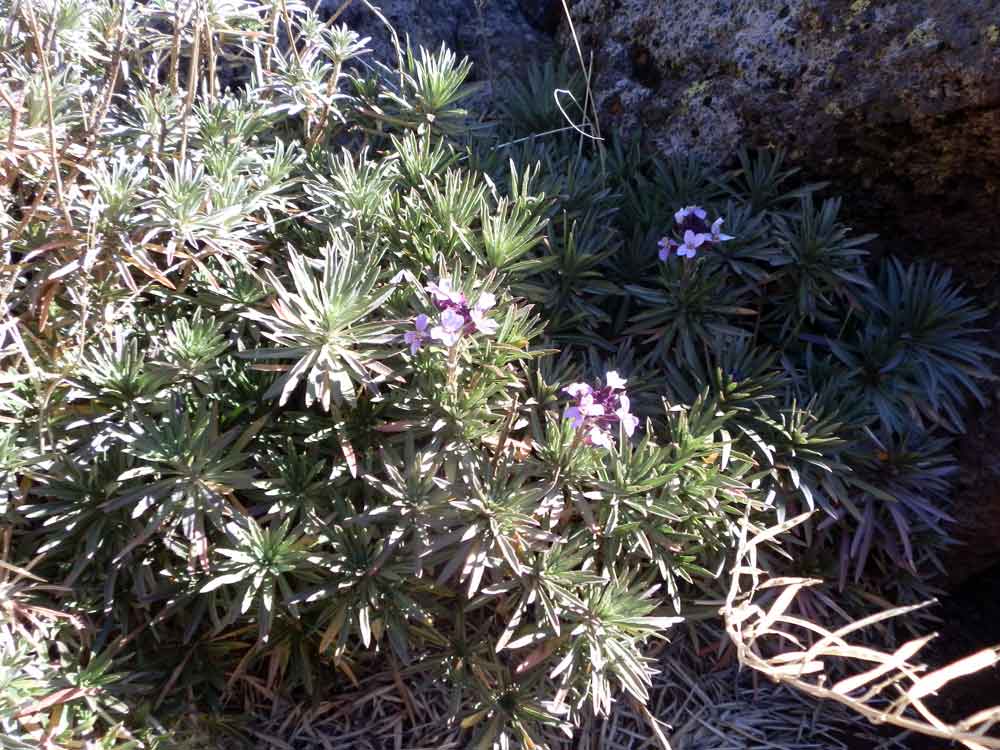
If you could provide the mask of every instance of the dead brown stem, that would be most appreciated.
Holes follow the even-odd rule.
[[[50,76],[47,55],[39,31],[36,18],[31,3],[25,3],[24,8],[25,18],[29,26],[37,52],[42,70],[48,118],[48,135],[52,174],[56,187],[56,196],[59,207],[62,211],[67,231],[72,231],[72,219],[65,201],[60,166],[60,158],[56,143],[54,110]]]
[[[189,69],[185,102],[182,114],[182,134],[180,150],[180,163],[184,162],[186,155],[189,125],[189,120],[198,83],[200,41],[202,25],[200,20],[196,25]]]

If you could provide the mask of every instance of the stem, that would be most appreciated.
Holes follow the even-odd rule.
[[[209,99],[219,95],[216,68],[216,54],[213,41],[213,31],[207,22],[204,27],[206,46],[206,55],[208,66],[208,87]]]
[[[458,364],[460,340],[449,348],[448,359],[448,378],[447,382],[449,393],[456,401],[458,396],[456,387],[457,383]]]
[[[184,108],[182,112],[182,135],[179,160],[181,164],[185,161],[186,153],[190,114],[198,81],[200,42],[202,24],[199,22],[196,27],[193,42],[192,56],[190,61],[187,85],[187,93]]]
[[[326,23],[325,26],[328,28],[333,27],[332,26],[343,12],[349,7],[353,0],[344,0],[337,10]]]
[[[7,144],[9,162],[6,169],[4,184],[8,187],[12,185],[20,172],[18,168],[18,159],[15,151],[16,135],[19,127],[24,97],[23,91],[16,102],[8,96],[6,92],[0,89],[0,95],[10,110],[11,114]],[[11,96],[15,95],[11,91]]]
[[[62,211],[67,231],[72,231],[72,218],[65,203],[62,180],[59,165],[59,156],[56,146],[55,123],[53,102],[50,77],[47,56],[40,37],[37,23],[31,3],[25,3],[25,17],[30,27],[42,70],[48,118],[48,135],[52,174],[56,187],[57,202]]]
[[[285,0],[281,0],[281,8],[285,23],[287,28],[289,40],[289,45],[300,68],[302,67],[302,58],[298,46],[298,35],[293,25]]]
[[[174,25],[174,31],[171,49],[170,80],[171,95],[176,96],[178,92],[179,86],[180,51],[181,41],[181,31],[183,26],[180,3],[175,4]]]
[[[65,184],[68,190],[74,185],[82,166],[88,162],[96,144],[98,135],[98,129],[108,111],[116,86],[123,53],[124,33],[124,25],[126,4],[123,0],[117,31],[115,48],[109,68],[108,80],[99,107],[94,113],[93,119],[88,123],[85,140],[86,150],[82,158],[75,164],[66,178]],[[69,147],[69,143],[63,148],[62,156],[66,153]]]
[[[327,99],[319,119],[318,126],[316,130],[308,142],[307,149],[310,150],[316,146],[319,140],[320,136],[326,133],[326,123],[332,106],[333,98],[339,83],[339,78],[341,74],[342,63],[338,60],[335,64],[333,73],[328,82],[327,91]]]
[[[271,7],[270,42],[265,49],[263,67],[269,75],[272,71],[271,66],[271,60],[272,52],[277,43],[279,16],[279,12],[276,2]],[[264,82],[262,76],[261,81],[262,86]]]

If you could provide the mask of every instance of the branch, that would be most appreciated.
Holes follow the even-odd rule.
[[[848,637],[879,622],[905,615],[930,603],[881,611],[832,631],[787,613],[800,593],[819,581],[800,578],[767,579],[765,572],[757,568],[757,546],[776,535],[773,528],[748,538],[749,530],[745,524],[727,599],[721,610],[727,633],[735,646],[740,662],[779,683],[784,683],[815,698],[841,703],[875,724],[888,724],[902,729],[960,743],[971,750],[1000,750],[1000,705],[977,712],[950,724],[938,717],[923,699],[944,689],[955,680],[989,669],[1000,662],[1000,646],[985,649],[933,671],[916,659],[934,635],[910,640],[889,653],[860,642],[852,642]],[[808,513],[781,525],[781,532],[807,519]],[[849,676],[833,681],[831,663]],[[760,592],[767,591],[769,604],[762,603]]]

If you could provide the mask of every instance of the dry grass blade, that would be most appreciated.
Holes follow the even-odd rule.
[[[853,645],[847,637],[880,621],[909,614],[915,607],[903,607],[882,611],[832,631],[787,614],[794,600],[811,582],[805,579],[782,579],[780,586],[768,585],[755,565],[757,545],[768,538],[767,532],[750,537],[747,533],[738,552],[729,593],[722,612],[728,634],[736,649],[740,662],[779,683],[786,684],[813,697],[842,704],[873,723],[887,725],[961,743],[969,749],[1000,748],[1000,733],[996,732],[1000,706],[984,709],[951,724],[939,717],[923,699],[945,690],[956,680],[987,670],[1000,662],[1000,647],[988,648],[928,673],[927,666],[916,659],[934,636],[913,639],[892,652],[879,651],[867,645]],[[766,588],[782,588],[780,595],[762,605],[760,592]],[[835,682],[829,678],[833,662],[849,675]],[[788,649],[787,643],[810,643],[810,647]]]
[[[47,50],[42,44],[42,37],[39,31],[36,17],[31,4],[26,3],[23,10],[25,19],[31,28],[39,65],[42,71],[47,115],[48,119],[48,142],[51,160],[51,174],[56,186],[56,196],[68,231],[72,231],[72,219],[66,204],[63,188],[57,145],[55,117],[53,105],[53,95]]]

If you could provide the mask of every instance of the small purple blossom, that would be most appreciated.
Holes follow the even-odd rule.
[[[451,347],[459,340],[466,326],[466,320],[459,312],[454,309],[449,308],[444,310],[440,317],[440,323],[432,328],[430,334],[431,338],[439,341],[446,346]]]
[[[489,292],[482,292],[476,302],[475,309],[485,312],[495,306],[496,302],[496,296]]]
[[[430,337],[449,347],[454,346],[463,335],[477,332],[489,335],[495,334],[499,327],[498,322],[488,317],[486,313],[496,305],[496,296],[489,292],[481,292],[474,306],[470,306],[463,292],[453,289],[450,280],[442,279],[437,283],[430,282],[425,289],[432,295],[434,304],[441,313],[438,325],[431,328]]]
[[[692,258],[696,256],[698,248],[700,247],[710,238],[706,235],[687,230],[684,234],[684,240],[683,244],[679,246],[676,252],[679,257],[687,257]]]
[[[563,392],[575,398],[580,399],[592,395],[593,391],[592,387],[584,383],[575,383],[564,388]]]
[[[715,220],[711,226],[711,240],[714,242],[721,242],[733,239],[735,238],[733,236],[721,233],[721,228],[724,220],[721,216]]]
[[[627,383],[627,380],[618,375],[617,371],[610,371],[606,373],[606,385],[613,390],[624,390]]]
[[[683,244],[669,237],[663,237],[658,243],[660,261],[666,261],[673,252],[679,257],[695,258],[699,248],[707,249],[722,242],[733,239],[733,236],[722,233],[721,228],[724,221],[723,217],[716,218],[710,226],[707,222],[707,212],[702,207],[693,205],[679,209],[674,215],[677,230],[683,238]]]
[[[630,412],[630,400],[623,392],[619,397],[618,407],[614,413],[618,418],[622,425],[626,434],[631,437],[634,433],[639,421],[637,417]]]
[[[471,322],[476,331],[487,335],[491,335],[495,334],[499,326],[496,321],[487,317],[484,311],[474,307],[470,312]]]
[[[427,284],[426,290],[431,294],[434,299],[434,304],[439,310],[443,310],[457,306],[467,306],[467,301],[464,294],[461,291],[453,290],[450,280],[446,279],[442,279],[437,283],[431,282]]]
[[[681,245],[672,239],[664,237],[658,243],[659,251],[658,256],[661,261],[666,261],[672,252],[677,250],[677,248]]]
[[[682,208],[674,214],[676,224],[683,225],[691,216],[698,220],[703,221],[707,218],[707,213],[702,207],[693,205]]]
[[[429,323],[429,317],[425,314],[419,314],[414,321],[415,330],[404,333],[404,342],[410,346],[411,354],[415,354],[423,345],[423,344],[429,337],[427,330]]]
[[[689,229],[684,234],[684,244],[677,248],[677,256],[683,258],[692,258],[698,254],[698,248],[702,246],[708,238],[706,235],[693,232]]]
[[[486,316],[487,311],[496,305],[496,298],[494,294],[487,292],[483,292],[479,297],[474,307],[469,312],[469,317],[473,325],[478,332],[490,335],[496,333],[498,326],[498,322]]]
[[[625,391],[626,380],[615,371],[609,371],[606,376],[606,385],[597,391],[585,383],[575,383],[564,388],[563,392],[570,396],[576,401],[565,410],[564,417],[569,420],[575,429],[583,431],[586,444],[608,448],[612,446],[612,427],[620,423],[628,437],[633,434],[638,424],[638,419],[630,411],[630,403]]]

